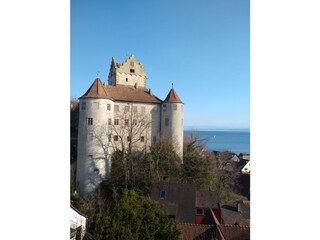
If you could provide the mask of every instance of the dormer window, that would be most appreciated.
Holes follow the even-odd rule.
[[[135,73],[135,70],[134,69],[130,69],[130,73]]]

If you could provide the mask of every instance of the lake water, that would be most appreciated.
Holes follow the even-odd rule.
[[[250,131],[197,131],[195,134],[201,139],[205,139],[204,143],[210,151],[211,150],[222,151],[227,150],[231,151],[237,154],[243,153],[247,153],[250,154]],[[192,131],[184,131],[184,136],[189,136]]]

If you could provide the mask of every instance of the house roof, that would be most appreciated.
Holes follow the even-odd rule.
[[[250,207],[248,206],[244,206],[243,204],[242,208],[241,206],[242,212],[238,212],[236,207],[233,207],[228,205],[224,205],[221,207],[221,211],[223,222],[223,224],[232,225],[237,224],[246,226],[250,226]]]
[[[78,99],[84,99],[91,98],[98,99],[96,98],[105,99],[112,99],[110,95],[106,90],[103,85],[99,77],[97,78],[96,78],[92,85],[90,87],[85,94],[81,97]]]
[[[174,215],[176,220],[179,222],[190,223],[195,223],[195,186],[191,184],[177,183],[168,183],[162,182],[164,183],[153,183],[152,185],[151,198],[156,201],[160,203],[167,210],[169,215]],[[160,192],[165,190],[165,197],[160,199]]]
[[[187,240],[206,239],[214,239],[214,234],[215,232],[214,225],[198,224],[178,223],[177,225],[178,229],[182,232],[181,240]]]
[[[196,194],[196,207],[201,208],[218,208],[218,204],[220,203],[220,199],[218,193],[214,191],[197,191]]]
[[[164,102],[171,103],[183,103],[179,97],[176,92],[173,88],[174,87],[172,87],[165,100],[164,101]]]
[[[113,100],[120,101],[139,102],[156,103],[160,103],[163,101],[151,93],[146,89],[142,88],[138,88],[126,86],[116,85],[118,86],[106,85],[104,87],[107,93],[108,92],[109,93]]]
[[[249,240],[250,238],[250,226],[232,225],[218,225],[219,230],[221,231],[225,240]]]
[[[100,78],[96,78],[93,83],[84,95],[78,99],[91,99],[89,98],[98,99],[108,99],[118,101],[138,102],[151,103],[162,103],[162,100],[155,96],[151,92],[144,88],[138,88],[127,86],[118,85],[116,86],[106,85],[102,84]]]

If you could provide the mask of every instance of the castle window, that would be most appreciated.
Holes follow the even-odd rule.
[[[131,67],[134,67],[134,62],[131,61],[130,64]]]
[[[108,141],[111,142],[111,134],[109,134],[108,137]]]
[[[141,136],[140,139],[141,142],[144,142],[144,136]]]
[[[118,112],[119,110],[119,105],[115,105],[114,107],[114,111]]]
[[[129,136],[127,136],[127,141],[130,142],[131,141],[131,137]]]
[[[126,82],[128,82],[128,78],[126,78]]]
[[[162,190],[160,192],[160,197],[159,195],[160,199],[165,199],[166,195],[166,191]]]
[[[132,108],[133,112],[137,112],[137,106],[133,106],[133,110]]]
[[[166,111],[166,106],[167,108],[166,104],[163,104],[163,111]]]
[[[93,123],[93,118],[89,118],[87,119],[88,125],[92,125]]]
[[[107,110],[110,111],[111,109],[111,104],[107,104]]]
[[[112,125],[112,119],[110,117],[108,120],[108,125]]]
[[[173,110],[177,110],[177,104],[173,104],[172,106]]]
[[[141,107],[141,112],[144,113],[145,111],[145,107]]]
[[[168,126],[169,124],[169,118],[165,118],[165,126]]]
[[[86,108],[86,102],[82,102],[81,106],[81,110],[85,110]]]
[[[129,126],[129,119],[125,119],[125,126]]]
[[[119,119],[114,119],[114,125],[119,125]]]
[[[136,71],[134,69],[130,69],[130,73],[134,73]]]
[[[118,141],[118,136],[116,134],[114,137],[114,141]]]
[[[129,112],[129,106],[125,106],[125,112]]]

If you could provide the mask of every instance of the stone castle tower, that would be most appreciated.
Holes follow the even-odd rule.
[[[85,196],[92,192],[97,185],[108,175],[111,165],[111,155],[114,149],[120,149],[130,144],[136,150],[148,149],[151,145],[162,137],[165,137],[171,140],[175,150],[182,162],[183,152],[183,104],[173,87],[169,92],[165,100],[161,100],[152,93],[151,89],[147,89],[146,82],[146,72],[143,65],[137,61],[133,54],[121,64],[117,63],[116,59],[112,58],[108,80],[108,85],[101,82],[100,78],[96,78],[85,94],[79,98],[80,109],[79,114],[77,165],[77,188],[80,195]]]

